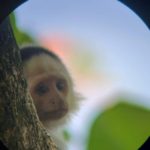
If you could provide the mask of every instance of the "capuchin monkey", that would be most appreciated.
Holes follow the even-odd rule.
[[[41,47],[37,47],[29,46],[21,49],[21,51],[20,51],[23,64],[23,69],[24,75],[27,81],[28,87],[30,93],[36,108],[37,113],[40,120],[45,127],[51,134],[55,134],[56,128],[63,125],[70,117],[70,113],[71,115],[78,107],[78,103],[80,98],[79,94],[75,92],[72,79],[68,71],[65,66],[57,55],[50,51]],[[58,147],[62,150],[63,145],[59,138],[55,137],[55,135],[53,136],[54,140]]]

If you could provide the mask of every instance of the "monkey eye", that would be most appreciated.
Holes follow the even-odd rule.
[[[43,84],[39,84],[36,88],[36,93],[40,96],[44,95],[45,94],[49,91],[49,87],[45,84],[41,83]]]
[[[60,91],[64,90],[65,86],[65,82],[62,80],[60,80],[56,82],[56,88]]]

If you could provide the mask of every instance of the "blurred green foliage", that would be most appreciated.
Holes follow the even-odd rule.
[[[63,133],[64,139],[67,141],[69,141],[71,137],[70,132],[69,132],[66,130],[64,130]]]
[[[27,44],[34,43],[34,41],[30,34],[26,32],[22,31],[24,30],[19,29],[19,28],[16,23],[16,19],[14,13],[13,13],[8,17],[10,17],[10,21],[12,26],[15,37],[18,44],[19,45]]]
[[[150,135],[150,111],[145,109],[142,107],[136,106],[132,104],[129,104],[125,102],[120,102],[115,106],[107,110],[98,116],[93,125],[91,129],[88,144],[88,150],[137,150],[145,141]]]

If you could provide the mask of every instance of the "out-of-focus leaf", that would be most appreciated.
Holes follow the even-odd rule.
[[[19,45],[33,43],[34,41],[30,34],[26,32],[25,32],[17,27],[15,15],[13,13],[10,15],[10,19],[13,30],[16,40]]]
[[[98,116],[91,129],[88,144],[88,150],[137,150],[144,142],[150,135],[150,111],[141,107],[130,104],[123,102],[121,102],[115,106],[114,107],[107,110]]]
[[[70,133],[66,130],[64,130],[63,133],[64,139],[67,141],[69,141],[71,137]]]

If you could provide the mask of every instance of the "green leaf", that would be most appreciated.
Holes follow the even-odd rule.
[[[143,108],[144,107],[137,106],[123,102],[121,102],[115,106],[114,107],[107,110],[98,116],[93,125],[91,129],[88,144],[88,150],[136,150],[143,144],[150,134],[150,111]]]
[[[70,140],[71,136],[69,132],[70,131],[64,130],[63,131],[63,135],[65,140],[68,141]]]
[[[9,15],[11,24],[16,40],[19,45],[28,44],[30,44],[34,42],[34,41],[30,34],[22,30],[18,27],[16,22],[16,18],[14,14],[15,13],[10,14],[10,17]]]

